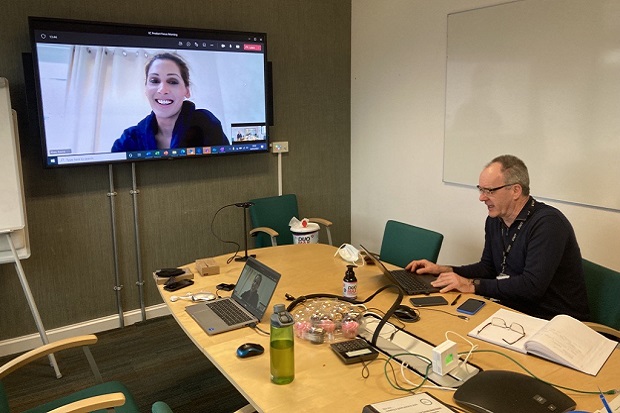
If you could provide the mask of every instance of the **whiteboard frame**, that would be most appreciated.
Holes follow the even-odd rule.
[[[0,233],[5,233],[9,232],[19,259],[27,259],[31,256],[25,205],[25,197],[23,185],[21,158],[18,129],[17,113],[11,109],[9,89],[8,81],[4,78],[0,77],[0,95],[0,99],[5,99],[8,104],[6,111],[6,121],[9,126],[8,133],[9,136],[1,135],[0,139],[4,145],[7,145],[0,154],[0,161],[10,166],[11,169],[4,171],[14,175],[8,178],[14,181],[10,182],[14,187],[8,195],[16,198],[19,210],[14,212],[8,221],[3,221],[3,227],[0,227]],[[9,244],[3,235],[0,239],[0,264],[9,263],[14,263],[14,257]],[[4,117],[5,113],[0,113],[0,117]],[[6,160],[4,156],[10,157]],[[13,191],[17,190],[17,194]]]

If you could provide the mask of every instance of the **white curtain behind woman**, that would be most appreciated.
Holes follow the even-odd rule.
[[[105,88],[101,102],[101,123],[97,140],[99,151],[105,152],[110,150],[114,141],[119,138],[125,129],[136,124],[151,112],[151,108],[145,96],[144,90],[145,78],[145,65],[152,56],[154,52],[141,49],[115,48],[113,53],[114,57],[111,60],[111,69],[105,79],[106,83],[113,86]]]
[[[72,152],[81,153],[94,152],[94,142],[90,139],[83,139],[95,135],[97,120],[97,102],[101,92],[101,73],[105,71],[105,66],[103,49],[87,46],[75,46],[67,81],[67,105],[65,109],[65,118],[74,121],[66,123],[66,132],[70,139]]]
[[[114,140],[121,136],[124,129],[135,124],[150,112],[150,108],[144,96],[144,67],[149,55],[145,50],[82,46],[75,46],[69,72],[67,87],[67,103],[65,117],[76,121],[66,123],[66,132],[70,139],[72,150],[76,153],[108,152]]]

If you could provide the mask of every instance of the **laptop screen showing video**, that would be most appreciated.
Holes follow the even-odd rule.
[[[232,295],[235,300],[258,319],[260,320],[275,291],[276,286],[279,279],[279,274],[263,264],[253,259],[249,259],[243,269],[238,280]]]

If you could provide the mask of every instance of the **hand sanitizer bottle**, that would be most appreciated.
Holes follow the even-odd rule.
[[[357,298],[357,279],[354,272],[355,265],[347,265],[347,270],[344,277],[343,282],[343,296],[345,297],[354,299]]]

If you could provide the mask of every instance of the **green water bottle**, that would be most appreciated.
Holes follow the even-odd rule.
[[[274,307],[274,312],[271,317],[270,338],[270,359],[271,381],[276,384],[287,384],[293,381],[294,377],[294,338],[293,325],[294,323],[292,315],[286,311],[284,304],[276,304]]]

